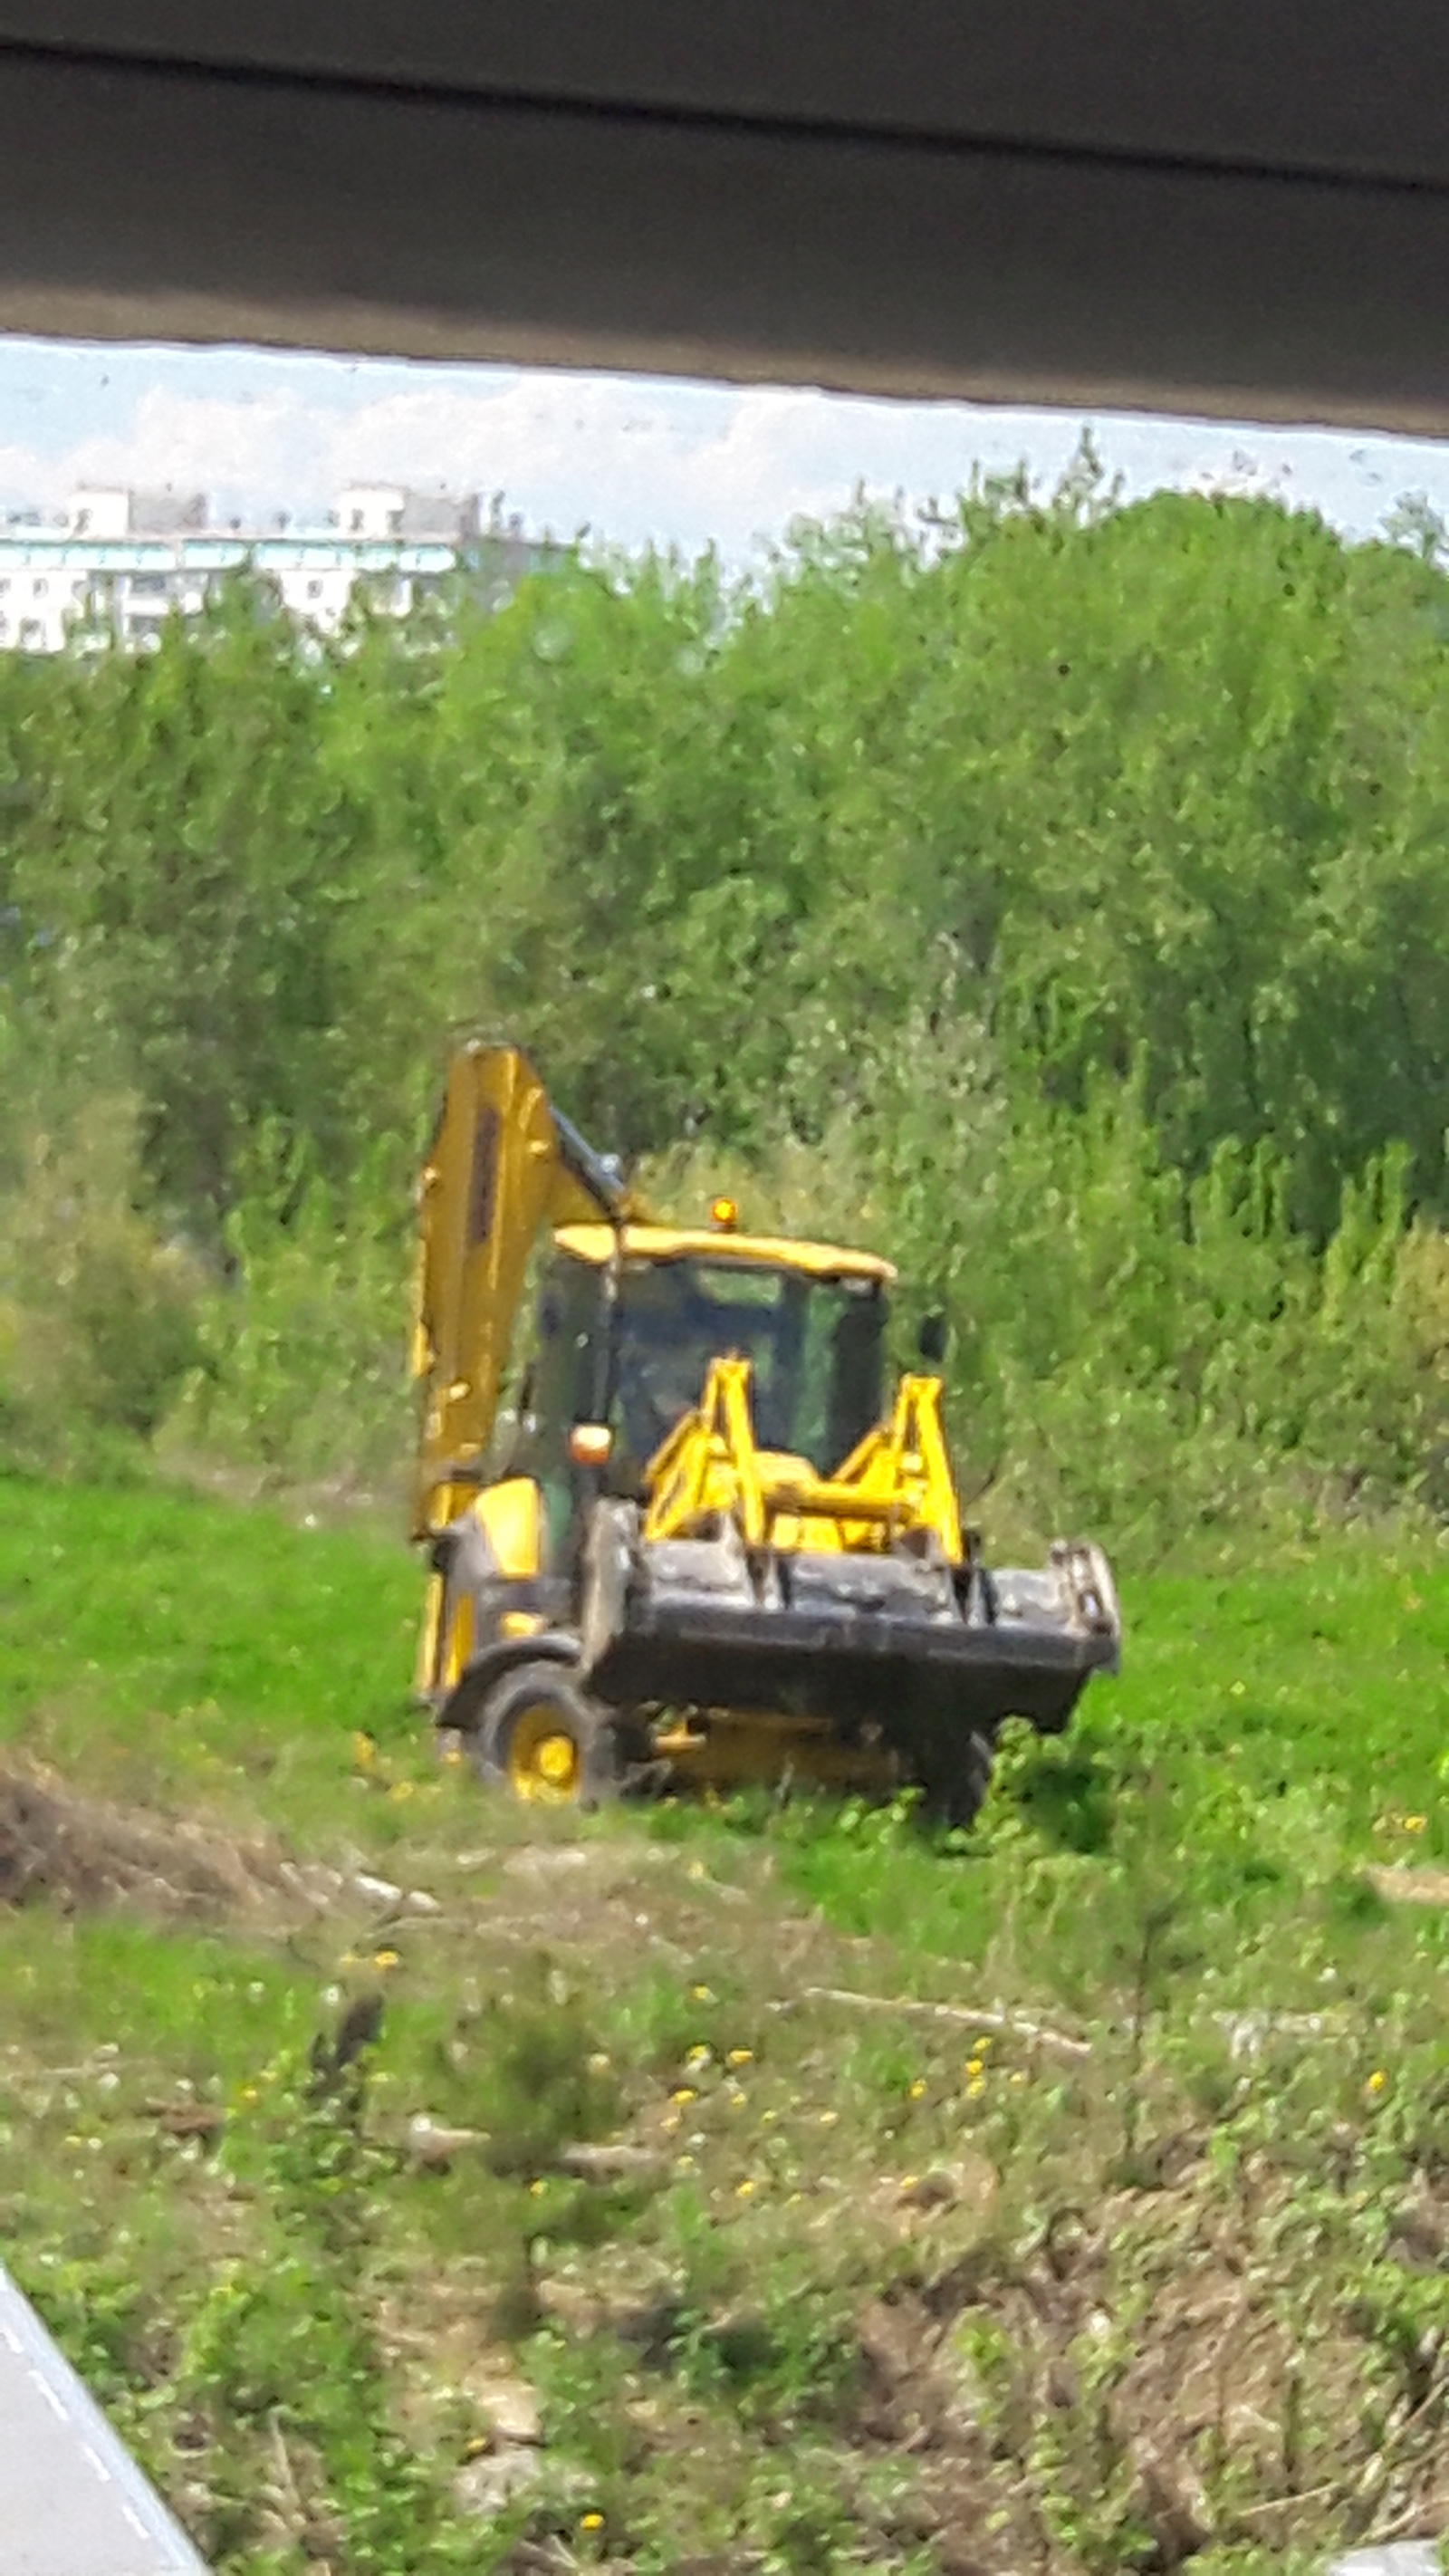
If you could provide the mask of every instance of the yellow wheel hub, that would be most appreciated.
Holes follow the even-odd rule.
[[[526,1800],[563,1804],[578,1797],[582,1767],[581,1747],[557,1709],[548,1705],[522,1710],[512,1730],[508,1750],[508,1774],[513,1793]]]

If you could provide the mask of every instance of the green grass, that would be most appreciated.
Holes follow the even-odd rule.
[[[1161,1575],[1127,1589],[1128,1669],[1092,1691],[1066,1739],[1009,1743],[978,1827],[944,1836],[897,1806],[765,1798],[534,1822],[440,1765],[406,1695],[419,1572],[400,1545],[146,1488],[100,1491],[0,1483],[0,1747],[91,1794],[432,1892],[441,1915],[382,1908],[346,1887],[317,1913],[263,1895],[251,1912],[189,1921],[44,1902],[0,1916],[0,2244],[225,2576],[299,2576],[323,2563],[370,2576],[604,2562],[649,2572],[885,2568],[920,2576],[1198,2566],[1228,2576],[1317,2565],[1335,2540],[1449,2525],[1449,2063],[1441,2017],[1449,1907],[1386,1902],[1365,1869],[1445,1867],[1449,1562],[1341,1537],[1255,1572]],[[487,2381],[510,2368],[537,2390],[547,2438],[529,2489],[481,2523],[453,2491],[488,2427]],[[356,2078],[318,2095],[308,2055],[355,1994],[377,1990],[386,2019]],[[1003,2005],[1089,2044],[1086,2058],[899,2007]],[[656,2156],[657,2170],[581,2181],[561,2151],[615,2137]],[[435,2172],[408,2148],[418,2115],[484,2134]],[[1192,2355],[1224,2347],[1232,2368],[1203,2399]]]
[[[1428,1814],[1428,1827],[1418,1849],[1449,1857],[1443,1766],[1449,1747],[1449,1556],[1424,1546],[1388,1551],[1363,1538],[1344,1536],[1292,1553],[1268,1571],[1221,1578],[1157,1576],[1131,1600],[1128,1670],[1110,1696],[1124,1723],[1165,1733],[1176,1764],[1227,1768],[1254,1801],[1272,1802],[1302,1787],[1335,1803],[1349,1849],[1368,1850],[1385,1815]]]
[[[1007,1745],[986,1811],[971,1834],[931,1835],[907,1810],[821,1803],[776,1814],[766,1798],[742,1798],[713,1816],[666,1808],[650,1819],[652,1833],[726,1845],[743,1833],[767,1833],[785,1880],[843,1932],[891,1943],[901,1992],[945,1996],[975,1969],[970,1992],[995,1992],[992,1980],[1059,2005],[1085,2024],[1150,2006],[1230,2014],[1356,2011],[1371,2055],[1375,2024],[1407,1994],[1426,2000],[1449,1958],[1449,1908],[1390,1904],[1367,1871],[1444,1869],[1449,1842],[1449,1561],[1429,1548],[1388,1552],[1342,1537],[1243,1577],[1161,1575],[1127,1588],[1125,1673],[1091,1686],[1066,1737]]]
[[[406,1750],[421,1740],[408,1698],[419,1591],[417,1566],[400,1544],[353,1532],[301,1527],[277,1514],[241,1511],[160,1486],[96,1490],[0,1479],[0,1744],[22,1742],[79,1782],[158,1805],[204,1803],[238,1817],[324,1834],[356,1728]]]

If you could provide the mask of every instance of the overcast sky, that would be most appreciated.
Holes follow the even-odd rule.
[[[1134,494],[1164,485],[1272,489],[1356,535],[1373,534],[1400,495],[1421,490],[1449,517],[1449,445],[1382,436],[944,403],[899,403],[780,388],[746,388],[565,372],[342,359],[231,348],[200,350],[0,340],[0,510],[57,511],[78,482],[166,485],[207,492],[217,517],[321,519],[340,486],[366,479],[498,494],[533,527],[569,535],[583,528],[630,546],[650,537],[694,550],[713,539],[737,562],[799,514],[820,515],[846,500],[855,484],[917,500],[951,494],[978,463],[995,472],[1023,462],[1048,481],[1063,467],[1088,417],[1104,459]]]

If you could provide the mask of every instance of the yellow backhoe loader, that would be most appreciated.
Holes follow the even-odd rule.
[[[660,1224],[553,1107],[528,1059],[509,1046],[472,1045],[456,1055],[422,1178],[414,1363],[423,1391],[413,1534],[431,1553],[417,1684],[441,1726],[458,1732],[483,1777],[539,1802],[594,1802],[634,1782],[808,1779],[877,1788],[916,1782],[939,1809],[961,1820],[980,1802],[1000,1721],[1017,1713],[1045,1731],[1063,1728],[1089,1675],[1117,1667],[1121,1625],[1110,1571],[1095,1545],[1060,1542],[1040,1569],[990,1570],[961,1519],[941,1422],[939,1376],[907,1373],[885,1400],[884,1344],[892,1266],[868,1252],[742,1233],[727,1201],[700,1228]],[[516,1320],[531,1287],[535,1312],[527,1353],[513,1354]],[[921,1357],[940,1362],[941,1332],[927,1324]],[[511,1353],[517,1390],[502,1404]]]

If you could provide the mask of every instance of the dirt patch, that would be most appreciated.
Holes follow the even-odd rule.
[[[823,1968],[838,1969],[849,1948],[817,1918],[781,1911],[766,1864],[754,1867],[743,1885],[708,1875],[689,1851],[640,1839],[583,1844],[549,1843],[462,1855],[450,1865],[441,1858],[434,1873],[449,1921],[464,1925],[471,1954],[506,1974],[519,1953],[577,1962],[583,1974],[602,1983],[636,1973],[649,1960],[687,1986],[724,1955],[739,1969],[747,1958],[756,1963],[760,1991],[782,1990],[794,2011],[811,1977]]]
[[[1012,2569],[1071,2565],[1084,2540],[1098,2559],[1170,2571],[1213,2546],[1302,2544],[1345,2514],[1357,2540],[1438,2531],[1449,2499],[1449,2422],[1437,2342],[1431,2336],[1395,2391],[1361,2319],[1328,2308],[1308,2336],[1276,2254],[1293,2195],[1286,2177],[1268,2185],[1254,2218],[1226,2215],[1205,2169],[1178,2190],[1111,2194],[1094,2214],[1050,2228],[1025,2260],[988,2245],[943,2275],[903,2282],[860,2312],[857,2330],[864,2377],[855,2437],[917,2461],[917,2510],[950,2576],[1007,2576]],[[1414,2202],[1416,2269],[1441,2263],[1446,2210],[1426,2185]]]
[[[289,1887],[285,1857],[256,1846],[242,1846],[192,1822],[162,1822],[133,1815],[37,1772],[0,1769],[0,1903],[16,1906],[46,1898],[69,1913],[127,1900],[168,1916],[216,1918],[271,1911],[303,1894]]]

